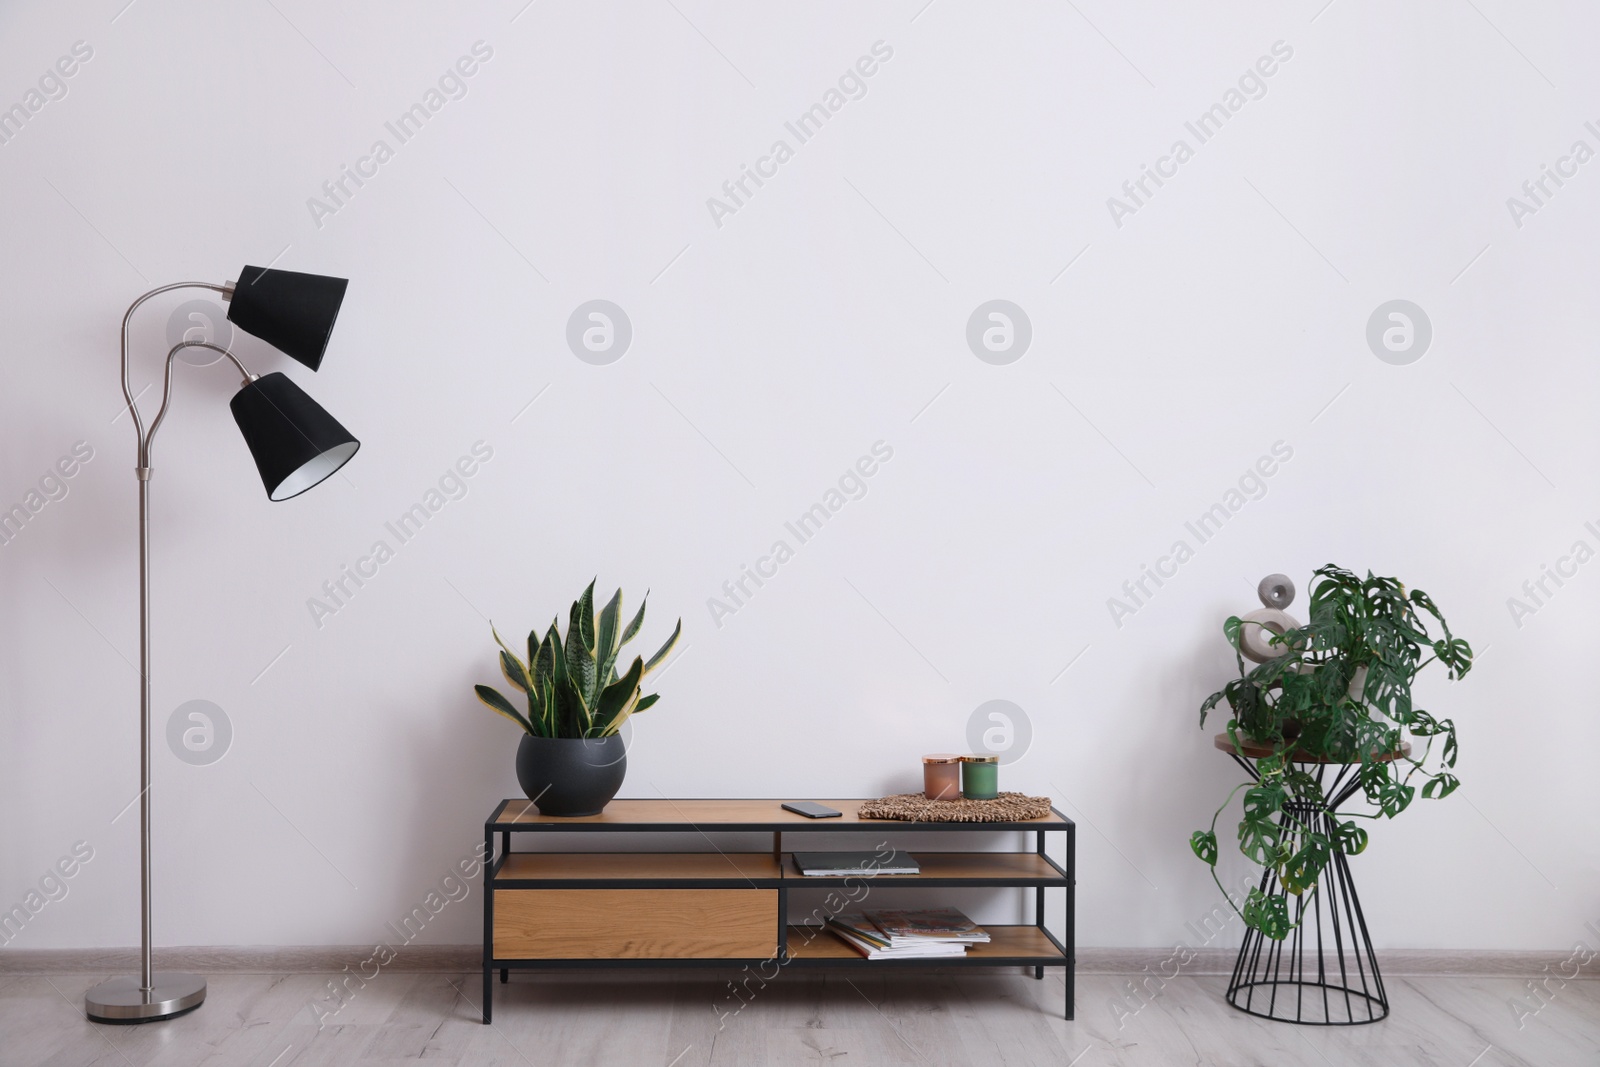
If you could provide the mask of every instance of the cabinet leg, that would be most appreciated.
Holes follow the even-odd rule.
[[[492,1013],[492,970],[486,966],[483,973],[482,1008],[482,1023],[486,1025],[490,1024]]]
[[[1044,966],[1036,966],[1034,969],[1034,978],[1037,980],[1042,980],[1044,976]]]
[[[500,970],[500,980],[501,984],[507,984],[509,977],[509,969],[503,969]]]

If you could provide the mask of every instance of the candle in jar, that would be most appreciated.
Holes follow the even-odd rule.
[[[932,800],[955,800],[960,794],[960,775],[961,757],[953,754],[935,754],[923,756],[925,798]]]
[[[996,799],[998,792],[998,756],[985,754],[963,756],[960,764],[962,784],[962,795],[965,799],[978,800]]]

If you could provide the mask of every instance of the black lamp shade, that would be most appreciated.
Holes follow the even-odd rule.
[[[315,371],[319,367],[348,285],[348,280],[318,275],[248,266],[243,269],[233,291],[227,315],[228,320]]]
[[[278,502],[298,495],[332,475],[354,455],[361,445],[343,426],[283,374],[274,371],[244,386],[230,401],[231,411],[251,452],[270,499]]]

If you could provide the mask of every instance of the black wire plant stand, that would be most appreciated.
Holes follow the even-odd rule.
[[[1290,901],[1295,928],[1279,942],[1248,926],[1225,995],[1231,1007],[1257,1017],[1306,1025],[1359,1025],[1377,1022],[1388,1016],[1390,1008],[1366,922],[1345,854],[1335,849],[1316,889],[1297,896],[1288,893],[1270,866],[1263,875],[1259,889],[1265,896],[1280,895]],[[1290,799],[1284,803],[1284,840],[1297,849],[1308,826],[1336,841],[1336,811],[1359,791],[1361,764],[1316,763],[1313,773],[1322,795],[1321,800]],[[1255,779],[1260,777],[1250,757],[1237,751],[1226,733],[1215,742]]]

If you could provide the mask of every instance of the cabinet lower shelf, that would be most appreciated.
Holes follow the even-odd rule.
[[[859,964],[870,967],[910,963],[922,966],[957,966],[970,965],[993,966],[1060,966],[1068,962],[1066,954],[1041,928],[1033,925],[1016,925],[1000,926],[985,924],[984,928],[991,936],[991,942],[971,946],[963,957],[929,959],[873,960],[865,957],[822,927],[794,925],[786,930],[787,953],[790,961],[796,963]]]

